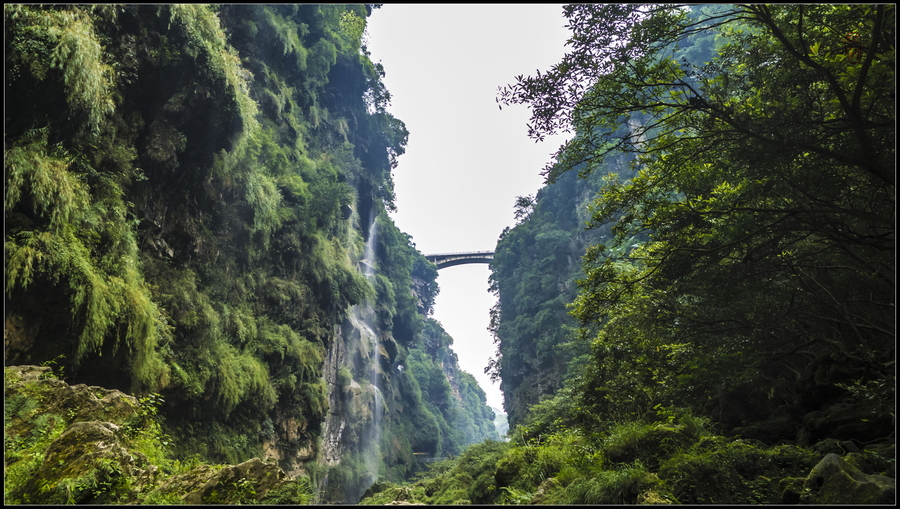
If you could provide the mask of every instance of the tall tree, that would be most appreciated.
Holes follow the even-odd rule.
[[[894,7],[889,5],[725,6],[684,8],[674,5],[575,5],[565,7],[573,33],[570,53],[548,73],[526,78],[500,90],[502,104],[525,103],[533,107],[531,135],[536,138],[566,128],[579,133],[545,170],[549,181],[579,165],[581,175],[595,170],[613,153],[634,153],[636,175],[628,180],[610,178],[595,204],[594,224],[614,223],[615,240],[588,250],[585,277],[575,309],[585,333],[594,338],[594,372],[584,391],[593,408],[621,419],[645,414],[658,404],[705,406],[730,427],[740,426],[753,413],[765,415],[783,403],[813,408],[826,403],[804,392],[818,365],[840,361],[845,379],[892,387],[894,346]]]

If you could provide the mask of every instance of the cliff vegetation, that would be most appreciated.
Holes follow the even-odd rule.
[[[384,68],[368,58],[365,28],[371,5],[4,5],[6,70],[5,91],[5,348],[7,365],[52,365],[65,382],[122,391],[141,400],[155,396],[153,409],[174,461],[243,464],[254,457],[274,460],[291,477],[308,478],[318,501],[351,501],[377,477],[400,481],[418,468],[414,453],[443,454],[495,435],[492,414],[474,380],[458,371],[445,333],[428,316],[437,291],[436,270],[386,216],[394,201],[391,173],[409,136],[403,123],[385,111],[391,97],[383,84]],[[19,472],[6,491],[8,502],[32,501],[50,456],[12,454],[7,441],[7,471]],[[47,420],[45,441],[28,442],[35,452],[73,420]],[[366,451],[365,439],[377,431],[376,451]],[[85,500],[135,500],[120,496]],[[367,277],[366,264],[378,270]]]

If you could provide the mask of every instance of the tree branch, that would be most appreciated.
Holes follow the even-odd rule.
[[[879,5],[876,9],[876,15],[873,30],[873,39],[867,53],[866,58],[860,71],[860,76],[857,82],[854,92],[852,106],[856,111],[860,111],[860,103],[863,89],[866,82],[866,78],[870,67],[875,56],[880,41],[884,15],[884,5]]]

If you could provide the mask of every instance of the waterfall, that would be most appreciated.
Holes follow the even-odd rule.
[[[322,446],[319,462],[327,469],[318,483],[317,503],[356,503],[366,489],[378,479],[383,463],[380,445],[386,401],[383,394],[384,376],[381,365],[384,350],[381,344],[381,335],[375,318],[376,298],[351,306],[343,322],[335,328],[335,338],[326,355],[325,376],[329,386],[329,403],[331,410],[325,420],[322,433]],[[373,209],[370,216],[364,248],[357,262],[360,271],[373,286],[376,280],[377,261],[376,248],[378,230]],[[346,472],[331,480],[331,469],[340,468],[344,462],[361,467],[358,478],[346,478]]]
[[[382,427],[384,399],[381,390],[380,364],[381,348],[380,335],[373,326],[374,313],[366,313],[364,318],[366,329],[370,332],[371,344],[369,363],[369,380],[372,393],[371,404],[371,420],[364,440],[361,446],[363,461],[371,484],[377,480],[382,462],[380,447]],[[374,284],[376,268],[377,267],[375,251],[377,239],[377,228],[376,215],[373,210],[362,262],[364,274],[369,281]],[[374,302],[370,305],[374,306]]]
[[[364,276],[370,281],[374,280],[375,268],[375,251],[377,235],[377,224],[374,212],[373,213],[371,222],[369,226],[364,252],[364,257],[362,261]]]

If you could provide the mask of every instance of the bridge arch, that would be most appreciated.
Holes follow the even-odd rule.
[[[479,251],[475,252],[450,253],[425,255],[426,259],[434,263],[438,269],[464,264],[483,263],[490,263],[494,255],[494,251]]]

